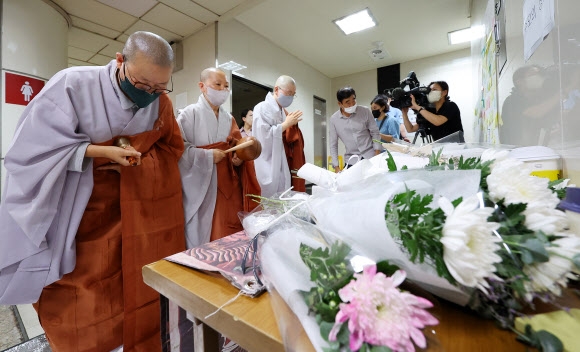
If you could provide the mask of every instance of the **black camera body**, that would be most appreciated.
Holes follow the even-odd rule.
[[[411,106],[411,93],[415,98],[416,103],[421,106],[427,106],[430,104],[428,100],[427,96],[431,89],[429,87],[421,86],[414,71],[411,71],[405,79],[400,82],[400,87],[394,88],[391,93],[393,97],[393,99],[390,104],[392,106],[399,109],[406,108]],[[403,89],[409,87],[408,91]]]

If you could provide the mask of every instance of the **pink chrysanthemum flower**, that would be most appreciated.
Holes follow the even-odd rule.
[[[421,329],[428,325],[437,325],[439,321],[424,309],[432,307],[432,303],[423,298],[402,291],[397,288],[406,279],[406,272],[399,270],[389,277],[381,273],[377,273],[376,265],[366,266],[362,274],[355,274],[355,279],[338,291],[343,302],[349,302],[340,304],[340,308],[329,336],[329,341],[335,341],[342,324],[348,320],[348,326],[350,333],[350,349],[357,352],[364,342],[377,346],[386,346],[395,351],[415,351],[412,341],[421,348],[426,348],[426,340]]]

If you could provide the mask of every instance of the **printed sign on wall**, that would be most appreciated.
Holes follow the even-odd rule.
[[[523,27],[524,49],[524,59],[526,63],[534,52],[540,45],[555,25],[554,16],[554,0],[524,0],[523,9]]]
[[[8,104],[17,104],[26,106],[41,90],[45,86],[45,81],[40,79],[18,74],[6,72],[5,75],[5,102]]]

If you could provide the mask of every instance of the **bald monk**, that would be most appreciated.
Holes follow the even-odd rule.
[[[233,146],[242,137],[234,118],[221,106],[230,97],[229,83],[224,72],[216,68],[207,68],[201,72],[199,86],[201,93],[197,103],[188,106],[182,110],[177,119],[185,144],[185,151],[179,163],[182,179],[184,208],[185,212],[187,248],[190,248],[227,236],[243,229],[238,216],[238,211],[249,211],[257,205],[246,194],[260,194],[260,188],[256,179],[253,161],[242,161],[235,152],[227,154],[223,151]]]
[[[262,190],[262,196],[269,197],[284,191],[293,186],[296,191],[305,191],[304,180],[293,178],[291,170],[295,172],[305,163],[303,148],[304,142],[298,123],[302,120],[302,111],[289,112],[285,109],[291,105],[296,94],[296,83],[292,77],[283,75],[276,80],[274,91],[268,93],[264,101],[255,106],[253,117],[253,135],[262,143],[262,154],[255,160],[257,177]]]
[[[159,318],[159,294],[142,282],[141,266],[185,249],[182,198],[178,162],[184,148],[169,96],[174,54],[169,44],[155,33],[136,32],[129,37],[121,53],[106,66],[68,68],[56,74],[26,108],[19,120],[17,130],[5,160],[7,175],[0,212],[0,304],[34,303],[43,328],[53,351],[110,351],[123,345],[125,351],[146,350],[161,350]],[[120,137],[127,137],[126,143],[116,143]]]

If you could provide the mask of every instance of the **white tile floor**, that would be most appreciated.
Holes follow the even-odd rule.
[[[22,321],[29,339],[31,339],[44,333],[39,321],[37,314],[31,304],[24,305],[18,305],[17,307]]]

